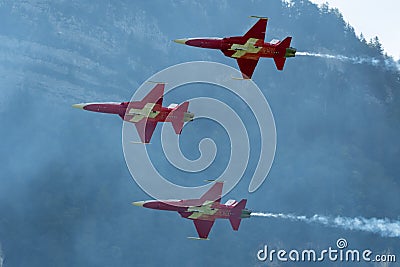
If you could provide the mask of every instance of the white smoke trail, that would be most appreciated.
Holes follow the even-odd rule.
[[[1,242],[0,244],[0,267],[4,266],[3,265],[4,259],[4,255],[2,249]]]
[[[261,217],[276,218],[286,219],[294,221],[302,221],[306,223],[317,223],[322,225],[344,229],[349,230],[357,230],[362,231],[369,232],[381,235],[383,237],[400,237],[400,221],[396,221],[385,218],[384,219],[356,217],[357,218],[342,217],[340,216],[336,217],[332,217],[319,215],[315,215],[311,217],[293,215],[291,214],[274,213],[252,212],[251,216]]]
[[[318,57],[322,58],[339,60],[339,61],[352,63],[355,64],[368,64],[373,66],[377,66],[381,63],[382,63],[387,67],[395,67],[396,64],[391,64],[390,62],[386,61],[382,61],[378,59],[374,58],[362,57],[349,57],[341,55],[322,54],[320,53],[300,52],[296,52],[296,56],[307,56]]]

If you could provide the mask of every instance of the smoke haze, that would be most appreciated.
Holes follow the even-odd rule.
[[[369,232],[373,233],[378,234],[383,237],[400,237],[400,221],[394,221],[389,219],[367,218],[360,217],[352,218],[338,216],[334,217],[319,215],[315,215],[311,217],[301,216],[289,214],[256,212],[252,212],[250,216],[272,218],[277,218],[286,219],[294,221],[299,221],[311,224],[314,223],[325,225],[325,226],[341,228],[347,230],[355,230]]]

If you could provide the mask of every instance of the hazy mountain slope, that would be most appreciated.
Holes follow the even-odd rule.
[[[227,221],[218,221],[212,229],[210,242],[194,242],[185,238],[196,234],[192,223],[174,214],[139,209],[130,205],[131,201],[149,198],[138,187],[131,178],[124,161],[121,144],[121,122],[118,117],[86,113],[69,107],[73,102],[122,101],[130,98],[136,88],[152,74],[174,64],[194,60],[212,60],[236,67],[236,63],[219,52],[186,47],[172,43],[172,39],[187,37],[241,35],[255,22],[249,15],[264,15],[270,17],[266,40],[293,35],[293,46],[302,51],[380,60],[372,64],[311,57],[298,57],[288,60],[284,72],[277,72],[271,59],[261,59],[253,77],[268,99],[275,117],[278,137],[276,157],[268,179],[258,191],[250,195],[246,190],[258,156],[252,154],[250,167],[241,183],[230,193],[229,198],[248,198],[248,207],[253,210],[292,213],[310,216],[316,214],[331,215],[398,218],[400,212],[399,153],[400,78],[390,58],[383,56],[378,43],[359,40],[337,11],[325,7],[321,9],[307,1],[298,0],[285,3],[278,1],[204,1],[64,1],[3,1],[0,5],[2,24],[0,31],[0,72],[1,78],[0,103],[0,135],[2,139],[0,189],[0,236],[5,266],[142,266],[146,265],[189,266],[257,266],[256,253],[265,244],[281,248],[325,248],[334,245],[338,237],[346,237],[352,247],[368,248],[380,253],[385,250],[400,251],[398,239],[301,223],[254,218],[243,221],[239,232],[233,232]],[[190,126],[196,140],[208,135],[209,127],[217,132],[217,126],[198,123]],[[210,169],[203,174],[207,179],[215,175]],[[160,160],[160,168],[173,168]],[[221,154],[219,163],[226,161],[226,154]],[[232,102],[243,112],[239,102]],[[192,156],[198,152],[187,151]]]

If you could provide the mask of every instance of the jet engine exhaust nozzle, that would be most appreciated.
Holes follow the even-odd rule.
[[[292,47],[288,47],[287,49],[286,47],[285,58],[290,57],[295,57],[295,54],[297,50],[296,49]]]

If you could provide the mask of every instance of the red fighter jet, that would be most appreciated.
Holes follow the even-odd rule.
[[[229,219],[232,226],[233,230],[238,231],[242,218],[249,218],[251,214],[251,211],[245,208],[247,200],[243,199],[239,202],[233,200],[229,200],[224,204],[220,204],[223,185],[223,182],[217,182],[199,199],[175,200],[158,201],[154,200],[133,202],[133,205],[152,209],[172,211],[176,211],[184,218],[192,220],[194,222],[199,238],[190,238],[197,239],[207,239],[210,231],[216,219]]]
[[[146,144],[150,142],[150,140],[158,122],[171,122],[176,134],[180,134],[183,128],[184,122],[192,121],[194,117],[194,113],[187,112],[189,104],[189,102],[185,102],[180,105],[176,104],[172,104],[167,107],[162,106],[165,84],[158,84],[149,94],[144,97],[142,101],[116,103],[112,102],[102,103],[88,103],[74,104],[73,107],[95,112],[115,114],[119,115],[123,120],[134,123],[136,127],[142,142]]]
[[[290,45],[292,37],[286,37],[283,41],[273,40],[270,43],[264,42],[268,18],[262,17],[252,16],[250,17],[259,18],[258,22],[243,36],[239,36],[222,38],[189,38],[173,40],[177,43],[184,44],[197,47],[215,49],[220,49],[224,54],[226,56],[237,59],[238,64],[244,79],[251,79],[252,75],[260,57],[273,58],[278,70],[283,70],[286,58],[291,57],[295,57],[296,49],[289,46]]]

